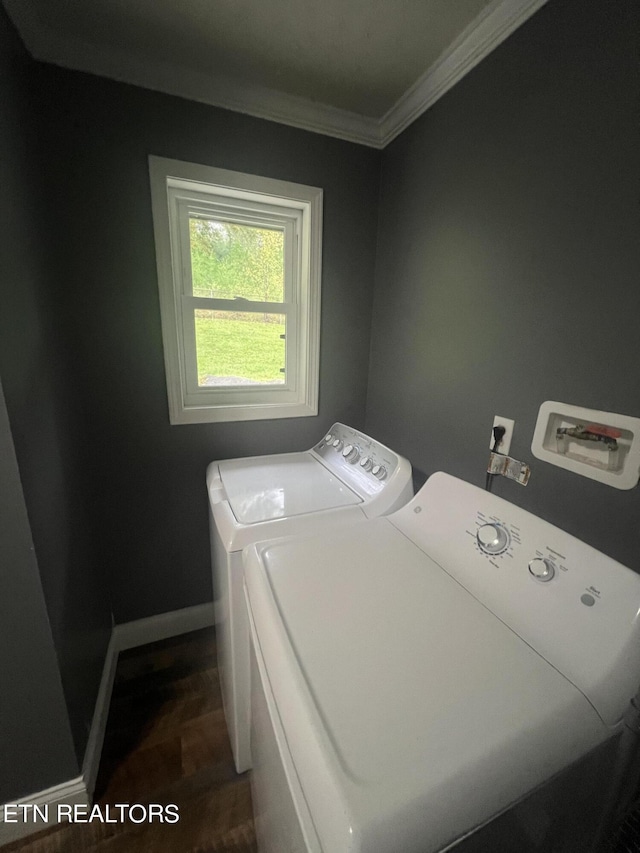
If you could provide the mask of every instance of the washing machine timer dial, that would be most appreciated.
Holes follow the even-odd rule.
[[[359,458],[360,454],[359,450],[355,445],[347,444],[342,452],[343,457],[352,464],[355,464]]]
[[[487,523],[480,526],[477,532],[476,537],[478,545],[483,552],[490,555],[497,555],[506,551],[510,543],[510,538],[508,532],[502,525],[494,523]]]

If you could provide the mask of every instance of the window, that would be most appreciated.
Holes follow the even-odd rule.
[[[319,345],[322,207],[322,189],[150,156],[150,175],[170,419],[173,424],[308,416],[317,414]]]

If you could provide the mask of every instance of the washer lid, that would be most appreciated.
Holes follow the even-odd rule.
[[[219,464],[220,474],[230,506],[238,522],[242,524],[252,524],[334,508],[362,503],[361,498],[350,489],[308,452],[303,452],[225,461]]]
[[[610,733],[579,691],[385,519],[376,519],[324,538],[312,537],[255,546],[247,554],[245,574],[251,613],[292,756],[324,848],[333,851],[435,851],[500,811],[603,740]]]

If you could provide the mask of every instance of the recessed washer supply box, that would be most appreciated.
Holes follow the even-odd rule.
[[[533,455],[542,460],[622,490],[631,489],[637,485],[640,474],[640,418],[585,408],[554,401],[545,401],[540,408],[531,447]],[[585,440],[576,435],[581,431],[606,436],[607,440]],[[613,436],[615,440],[608,440]]]

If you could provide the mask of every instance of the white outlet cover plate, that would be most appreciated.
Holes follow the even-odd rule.
[[[514,420],[495,415],[490,438],[489,447],[492,451],[494,442],[493,435],[493,427],[498,426],[504,426],[506,430],[505,434],[497,450],[500,453],[508,456],[515,424]]]

